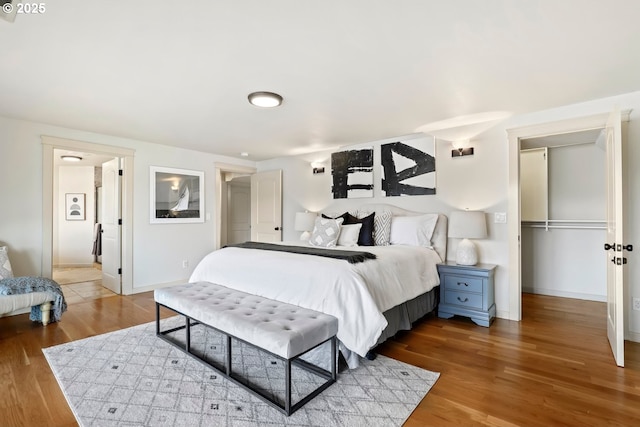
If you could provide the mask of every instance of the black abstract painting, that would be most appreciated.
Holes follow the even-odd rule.
[[[367,149],[351,150],[333,153],[331,157],[332,176],[333,180],[332,191],[334,199],[350,198],[369,197],[373,197],[373,148],[365,148]]]
[[[417,140],[410,142],[396,142],[381,145],[382,185],[382,191],[385,196],[418,195],[432,195],[436,194],[435,181],[435,151],[433,141],[423,140]]]

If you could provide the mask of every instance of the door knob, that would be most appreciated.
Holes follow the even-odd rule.
[[[615,251],[615,243],[611,244],[605,243],[604,246],[604,250],[606,251],[614,249]]]

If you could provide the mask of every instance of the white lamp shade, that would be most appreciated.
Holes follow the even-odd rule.
[[[297,231],[309,231],[313,230],[317,216],[317,213],[307,212],[298,212],[295,216],[294,229]]]
[[[449,223],[449,237],[455,238],[480,239],[487,237],[487,231],[485,213],[481,211],[454,211],[450,214]]]
[[[463,239],[458,245],[456,256],[456,263],[460,265],[475,265],[478,261],[478,254],[474,243],[470,239],[474,238],[479,239],[487,237],[487,233],[485,213],[480,211],[455,211],[450,214],[449,223],[449,237]]]

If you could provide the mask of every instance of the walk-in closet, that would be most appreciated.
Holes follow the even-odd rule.
[[[602,248],[606,237],[606,184],[604,139],[601,129],[522,140],[520,156],[522,288],[523,292],[598,301],[606,301],[606,254]]]

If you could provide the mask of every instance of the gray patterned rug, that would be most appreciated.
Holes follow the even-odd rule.
[[[440,375],[382,356],[373,361],[364,360],[359,368],[340,372],[337,382],[292,415],[287,417],[240,387],[220,376],[216,372],[155,336],[155,322],[52,347],[43,350],[55,376],[78,422],[82,426],[307,426],[399,426],[405,421],[436,381]],[[234,347],[233,367],[262,388],[276,396],[284,393],[284,374],[283,363],[263,352],[238,342]],[[191,344],[213,361],[224,358],[224,341],[220,335],[205,327],[193,327]],[[293,402],[324,380],[301,369],[293,369]],[[178,316],[163,320],[163,330],[182,323],[183,319]]]

